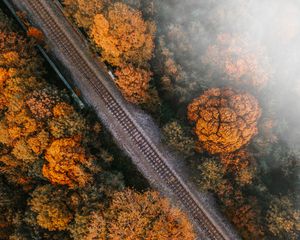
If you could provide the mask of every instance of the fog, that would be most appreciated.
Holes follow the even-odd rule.
[[[264,61],[267,61],[270,66],[267,70],[269,75],[269,80],[266,87],[257,93],[263,105],[263,111],[268,112],[274,119],[277,135],[286,142],[293,151],[300,152],[300,105],[299,101],[300,93],[300,9],[300,0],[294,0],[194,0],[183,1],[171,0],[167,0],[158,2],[159,7],[164,13],[162,19],[166,19],[172,23],[164,27],[170,30],[177,25],[181,25],[186,39],[192,47],[185,51],[185,55],[179,61],[181,65],[185,65],[189,68],[188,77],[192,78],[193,71],[201,66],[201,58],[210,44],[215,44],[218,34],[229,33],[240,37],[249,43],[249,46],[258,47],[264,50]],[[173,42],[168,42],[171,47]],[[180,41],[185,42],[184,37]]]

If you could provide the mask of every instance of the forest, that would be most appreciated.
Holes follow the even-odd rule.
[[[114,144],[112,138],[93,114],[91,110],[80,110],[67,91],[58,84],[54,75],[36,49],[37,39],[27,36],[36,36],[37,31],[32,30],[26,34],[21,31],[11,19],[0,10],[0,239],[18,240],[47,239],[69,239],[88,240],[97,239],[101,240],[112,239],[172,239],[185,240],[196,239],[193,227],[186,215],[159,193],[150,188],[149,184],[137,171],[126,156]]]
[[[300,130],[298,121],[300,117],[300,106],[298,102],[300,95],[299,69],[300,59],[297,53],[300,49],[300,4],[295,0],[250,0],[190,0],[186,1],[172,0],[61,0],[66,15],[83,34],[89,42],[91,51],[112,70],[115,76],[114,83],[128,102],[141,108],[152,116],[160,128],[163,135],[162,141],[183,161],[189,171],[190,181],[195,184],[200,192],[206,192],[215,198],[218,206],[243,239],[296,240],[300,238]],[[57,81],[35,49],[42,36],[31,27],[26,34],[22,33],[8,16],[0,11],[0,235],[0,239],[20,240],[27,239],[101,239],[191,240],[196,238],[193,228],[186,215],[150,187],[145,179],[139,174],[130,161],[113,142],[112,138],[91,110],[81,110],[67,92]]]
[[[164,134],[164,142],[179,155],[189,168],[190,180],[196,184],[200,191],[206,191],[215,196],[223,212],[244,239],[299,239],[300,224],[299,195],[299,165],[300,141],[298,120],[300,116],[299,95],[299,67],[300,60],[296,53],[299,49],[300,7],[297,1],[259,1],[227,0],[223,1],[191,0],[187,1],[169,0],[125,0],[121,1],[107,0],[61,0],[66,14],[89,40],[92,51],[114,71],[115,83],[127,101],[139,106],[152,115]]]

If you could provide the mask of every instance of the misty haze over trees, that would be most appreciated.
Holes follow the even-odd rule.
[[[180,156],[189,169],[189,175],[200,191],[206,191],[215,196],[220,209],[238,231],[243,239],[299,239],[300,227],[299,189],[300,139],[299,121],[300,117],[300,67],[300,3],[295,0],[224,0],[190,0],[186,1],[172,0],[61,0],[66,14],[89,40],[91,49],[114,72],[116,85],[128,102],[139,106],[152,115],[162,130],[164,143]],[[195,239],[192,227],[185,215],[156,193],[145,188],[140,192],[126,188],[130,182],[115,165],[123,160],[122,155],[111,145],[100,124],[92,115],[81,113],[72,102],[67,93],[45,81],[47,74],[40,58],[33,48],[36,42],[20,35],[5,15],[1,14],[0,25],[0,195],[1,212],[0,223],[0,238],[13,239]]]

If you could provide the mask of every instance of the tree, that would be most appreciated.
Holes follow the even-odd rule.
[[[41,120],[47,118],[49,118],[53,116],[52,111],[54,106],[60,101],[61,101],[60,94],[55,88],[43,88],[45,89],[40,89],[36,90],[29,94],[26,98],[26,104],[34,118]]]
[[[199,97],[193,100],[188,106],[188,119],[191,121],[196,123],[195,132],[198,137],[199,141],[205,150],[213,154],[218,153],[226,153],[235,151],[246,145],[257,132],[257,122],[261,114],[261,110],[255,97],[245,92],[238,92],[232,89],[226,88],[222,89],[218,88],[213,88],[206,91]]]
[[[67,15],[68,16],[74,19],[78,26],[87,29],[92,25],[94,16],[97,14],[100,14],[103,10],[103,8],[111,2],[113,1],[109,0],[63,0],[63,3],[65,7],[65,11]]]
[[[266,217],[268,229],[272,235],[278,239],[298,239],[300,232],[300,212],[294,205],[291,200],[286,196],[281,197],[275,197],[272,201],[267,212],[267,216]]]
[[[56,138],[62,138],[71,137],[77,135],[81,136],[85,135],[86,132],[88,128],[86,120],[84,119],[82,115],[75,111],[74,107],[69,104],[65,102],[58,102],[53,108],[53,118],[50,119],[48,123],[49,129],[51,134]]]
[[[192,240],[196,237],[191,224],[185,214],[177,209],[172,207],[170,203],[167,199],[163,198],[156,192],[149,191],[144,193],[138,193],[128,189],[120,192],[116,192],[112,197],[112,200],[108,209],[104,210],[100,210],[90,214],[89,217],[79,216],[74,220],[78,222],[80,228],[80,232],[78,232],[78,228],[73,229],[73,233],[76,233],[76,240],[79,239],[87,240],[96,239],[102,240],[109,239],[121,240],[140,239],[150,240],[154,239],[167,240]]]
[[[82,187],[90,180],[91,176],[85,169],[89,164],[90,160],[86,154],[84,148],[80,144],[80,139],[74,138],[62,138],[64,139],[54,140],[50,146],[46,151],[45,158],[47,162],[43,167],[43,175],[47,178],[53,183],[55,183],[70,186],[68,187],[73,188],[77,186]]]
[[[22,200],[22,193],[16,189],[13,188],[5,182],[3,177],[1,175],[0,178],[0,238],[3,239],[8,239],[9,234],[10,235],[14,228],[15,223],[14,220],[16,216],[20,213],[22,207],[24,207],[21,201]]]
[[[37,132],[40,126],[40,122],[39,124],[35,119],[31,118],[25,108],[19,111],[13,111],[13,109],[10,109],[6,112],[5,117],[5,121],[8,127],[8,133],[11,138],[12,142],[28,136]]]
[[[201,163],[196,169],[200,169],[200,175],[201,176],[197,177],[197,181],[202,191],[203,190],[213,192],[217,194],[218,196],[222,196],[226,194],[228,192],[226,191],[231,191],[232,187],[227,179],[225,179],[226,170],[218,160],[219,159],[207,159]]]
[[[250,197],[245,198],[241,192],[236,190],[221,200],[224,202],[225,213],[228,217],[238,229],[242,237],[246,240],[259,239],[263,239],[265,232],[264,234],[261,218],[261,213],[256,198]]]
[[[163,37],[159,37],[158,45],[156,48],[156,61],[153,63],[156,64],[154,68],[158,75],[162,76],[160,80],[161,82],[162,88],[165,92],[165,96],[167,93],[167,97],[172,98],[176,97],[179,102],[184,102],[188,100],[192,92],[196,91],[200,84],[197,82],[191,81],[190,76],[184,71],[182,66],[175,60],[175,55],[167,46],[166,42]]]
[[[123,176],[119,173],[114,174],[110,172],[102,172],[97,175],[97,180],[85,186],[85,188],[78,189],[70,196],[69,207],[76,212],[73,221],[69,224],[68,229],[71,233],[72,239],[79,240],[86,240],[107,239],[103,236],[106,236],[106,222],[103,218],[103,212],[107,209],[109,201],[117,191],[122,191],[124,188]]]
[[[44,37],[45,39],[43,32],[40,30],[34,27],[29,27],[27,31],[27,36],[32,38],[39,44],[43,43],[44,41]]]
[[[66,203],[67,196],[65,191],[56,187],[50,185],[38,186],[31,195],[31,199],[29,200],[28,204],[33,212],[36,213],[36,220],[38,224],[42,227],[51,231],[56,230],[65,230],[70,222],[73,218],[73,213],[69,209]]]
[[[259,207],[255,198],[249,197],[249,199],[244,196],[240,189],[240,186],[237,186],[233,180],[228,176],[228,170],[216,156],[214,159],[206,159],[196,168],[200,170],[200,176],[196,178],[201,189],[215,193],[221,203],[221,207],[225,214],[232,223],[236,226],[238,230],[241,234],[244,239],[261,239],[264,234],[262,226],[261,217],[260,219],[261,213]]]
[[[15,32],[11,31],[9,27],[5,28],[7,29],[0,30],[0,67],[4,68],[8,70],[9,68],[9,75],[12,77],[33,78],[34,75],[37,79],[44,74],[43,68],[41,67],[43,62],[39,56],[34,48],[33,42],[30,42],[21,35]],[[24,82],[23,83],[24,86],[28,85],[28,83]]]
[[[28,145],[33,152],[37,155],[39,155],[43,153],[46,150],[50,143],[50,135],[47,131],[43,130],[42,131],[37,134],[37,135],[30,137],[27,141]]]
[[[210,67],[212,72],[220,75],[220,73],[225,75],[227,79],[231,81],[235,84],[244,84],[249,85],[256,88],[261,88],[266,85],[270,77],[270,66],[265,56],[266,55],[262,49],[256,46],[251,46],[249,40],[239,37],[228,34],[221,34],[217,36],[216,43],[209,46],[205,54],[202,58],[202,63]]]
[[[178,122],[174,121],[172,121],[164,126],[163,129],[164,137],[167,144],[169,146],[173,148],[179,152],[184,154],[185,156],[189,156],[193,155],[194,141],[191,137],[188,137],[183,128]]]
[[[76,213],[73,224],[70,226],[69,230],[74,240],[103,240],[107,239],[106,236],[106,222],[104,219],[102,214],[98,211],[99,212],[93,212],[88,214],[84,214]]]
[[[142,194],[129,190],[125,190],[125,191],[114,194],[111,205],[105,215],[107,223],[108,237],[114,239],[140,239],[140,238],[148,240],[153,239],[157,239],[166,240],[171,239],[176,240],[189,239],[187,240],[196,239],[191,225],[186,216],[177,209],[172,207],[167,199],[161,198],[157,192],[146,192]]]
[[[126,100],[133,103],[138,104],[144,103],[148,101],[149,101],[150,96],[149,95],[149,84],[151,77],[152,73],[150,71],[139,68],[136,68],[131,65],[126,65],[115,71],[115,73],[117,77],[116,81],[116,85],[118,86]]]
[[[148,21],[144,21],[141,12],[132,8],[126,4],[118,2],[113,4],[111,0],[92,1],[82,0],[71,1],[65,0],[64,3],[66,7],[68,15],[73,17],[79,26],[83,26],[95,44],[96,50],[100,52],[102,60],[116,67],[115,75],[117,76],[116,83],[127,101],[137,104],[145,104],[146,108],[157,103],[158,95],[154,89],[149,89],[149,84],[152,74],[149,68],[148,61],[152,58],[154,47],[154,35],[156,30],[155,23]]]
[[[133,9],[122,3],[115,3],[110,7],[105,15],[101,14],[97,14],[94,18],[93,24],[90,30],[90,37],[101,50],[102,59],[115,66],[121,67],[124,64],[130,63],[138,66],[145,65],[152,57],[154,46],[154,41],[155,25],[151,22],[143,20],[141,12]]]
[[[75,110],[72,106],[63,101],[64,99],[63,94],[40,79],[43,69],[40,64],[41,60],[37,56],[32,44],[23,39],[23,37],[11,32],[0,32],[0,100],[2,113],[0,123],[0,142],[5,149],[5,155],[0,157],[1,166],[0,171],[6,174],[9,181],[14,183],[23,185],[26,188],[30,187],[35,177],[42,177],[41,160],[42,155],[50,145],[54,138],[69,137],[75,138],[75,135],[84,135],[86,128],[86,122]],[[84,176],[81,176],[81,168],[69,168],[76,172],[77,180],[83,184]],[[44,174],[53,178],[49,171],[55,164],[46,164],[44,167]],[[77,143],[78,149],[83,150],[83,146]],[[67,169],[63,170],[59,170],[65,173]]]
[[[243,149],[233,153],[226,153],[221,155],[220,158],[221,162],[228,173],[229,173],[234,176],[235,181],[241,185],[242,186],[247,184],[251,184],[255,175],[256,169],[256,162],[254,158],[249,152],[244,149]]]

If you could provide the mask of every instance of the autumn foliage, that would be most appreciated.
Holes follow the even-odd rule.
[[[247,3],[243,0],[232,1],[200,0],[187,1],[173,0],[156,1],[152,0],[62,0],[64,12],[88,37],[97,60],[105,62],[114,74],[112,79],[127,101],[148,109],[161,124],[165,142],[171,149],[183,155],[181,159],[191,167],[189,173],[201,191],[205,190],[216,196],[220,209],[236,228],[243,239],[298,239],[300,230],[297,196],[299,159],[280,141],[287,138],[286,128],[295,129],[288,123],[285,127],[286,116],[280,116],[278,122],[277,107],[283,108],[284,96],[280,93],[268,98],[262,95],[275,88],[277,78],[284,79],[294,71],[290,65],[297,59],[289,51],[293,48],[283,48],[282,58],[292,57],[285,61],[277,61],[272,48],[278,43],[282,46],[296,43],[298,20],[292,5],[281,9],[283,20],[272,19],[278,26],[261,34],[258,39],[263,40],[267,34],[277,39],[272,47],[263,45],[251,36],[251,23],[245,34],[245,21],[253,21],[252,3]],[[44,35],[39,29],[29,26],[25,13],[17,13],[28,27],[26,37],[16,32],[17,27],[0,11],[0,239],[19,240],[31,239],[118,240],[194,240],[196,236],[187,216],[157,192],[145,191],[144,180],[131,173],[135,171],[119,151],[90,111],[79,111],[67,93],[49,84],[54,76],[47,73],[35,48],[36,43],[43,43]],[[270,65],[271,61],[286,70],[272,74]],[[269,99],[271,108],[263,102],[259,104],[258,100]],[[187,119],[195,125],[186,127],[186,109]],[[286,84],[287,92],[292,94],[291,85]],[[129,186],[137,187],[140,191],[125,189]],[[195,143],[192,127],[197,138]],[[153,19],[158,25],[157,33]],[[73,90],[80,95],[80,89]],[[264,107],[263,115],[260,105]],[[247,88],[249,92],[241,91]]]
[[[252,137],[257,133],[257,121],[261,114],[261,110],[257,101],[252,95],[244,92],[238,92],[232,89],[226,89],[214,88],[206,91],[199,97],[193,100],[193,102],[188,105],[188,119],[196,123],[195,132],[198,137],[199,141],[205,150],[211,153],[227,153],[237,150],[249,142]]]
[[[179,152],[185,154],[183,155],[188,156],[193,155],[194,142],[193,138],[189,137],[184,130],[185,130],[182,125],[175,121],[172,121],[164,126],[162,130],[163,130],[165,140],[168,146]]]
[[[251,174],[251,178],[245,178],[245,182],[240,177],[245,169],[251,169],[250,165],[243,163],[253,160],[249,154],[242,149],[235,157],[234,153],[226,155],[227,160],[221,160],[217,157],[206,159],[197,167],[200,171],[200,175],[197,179],[197,182],[202,189],[215,193],[218,198],[222,203],[223,211],[228,218],[239,230],[243,239],[262,239],[264,234],[260,217],[260,208],[255,198],[251,197],[249,199],[241,192],[240,187],[243,186],[250,186],[253,177]],[[232,156],[235,159],[231,159]],[[242,165],[245,168],[241,168]]]
[[[127,190],[122,192],[116,193],[113,197],[110,207],[104,215],[107,222],[106,224],[107,236],[110,239],[129,239],[141,239],[150,240],[154,239],[167,240],[171,239],[174,240],[191,240],[195,239],[195,235],[192,226],[185,215],[182,212],[175,208],[171,207],[170,202],[166,199],[162,198],[157,192],[153,192],[137,193],[131,190]]]
[[[295,207],[291,199],[286,196],[281,197],[273,199],[269,207],[267,214],[267,223],[268,229],[276,238],[281,239],[285,239],[290,238],[288,239],[294,240],[298,239],[300,231],[300,212],[299,208]]]
[[[31,93],[27,96],[26,103],[27,106],[34,117],[39,120],[52,117],[53,116],[52,111],[53,108],[55,104],[57,104],[60,100],[58,92],[53,88],[45,88],[47,89],[36,90]]]
[[[110,0],[63,0],[63,4],[65,5],[66,15],[74,19],[79,27],[82,27],[87,29],[92,25],[94,16],[98,13],[102,12],[103,8],[109,3],[112,1]]]
[[[56,230],[65,230],[70,222],[72,220],[73,216],[70,210],[67,205],[64,201],[66,197],[65,192],[50,185],[44,185],[44,186],[37,187],[31,195],[31,200],[30,198],[29,205],[31,206],[31,210],[37,214],[36,219],[37,217],[37,223],[42,227],[51,231]]]
[[[145,103],[150,98],[149,91],[149,82],[151,78],[151,73],[150,71],[139,68],[135,68],[131,65],[127,65],[123,67],[122,67],[115,72],[116,76],[117,76],[116,83],[123,95],[128,101],[136,104]]]
[[[113,3],[108,9],[108,10],[102,13],[95,14],[92,24],[89,31],[90,37],[95,43],[101,52],[101,56],[102,60],[107,62],[112,65],[118,67],[115,73],[117,77],[116,84],[119,88],[126,99],[130,102],[137,104],[145,103],[150,100],[149,82],[153,73],[148,68],[148,61],[152,58],[154,47],[154,40],[155,26],[152,22],[143,20],[141,12],[132,8],[125,4],[121,3]]]
[[[144,20],[141,11],[135,9],[124,3],[107,0],[96,1],[80,0],[73,1],[65,0],[63,2],[66,8],[66,14],[75,21],[79,27],[83,27],[86,32],[94,44],[94,48],[100,55],[101,60],[115,67],[116,84],[127,101],[136,104],[146,104],[150,105],[157,102],[155,99],[157,95],[150,86],[149,82],[152,76],[148,62],[152,58],[154,49],[154,36],[156,29],[155,24],[151,21]]]
[[[88,173],[86,173],[84,169],[84,165],[87,165],[89,160],[85,154],[84,149],[80,145],[79,139],[73,138],[67,138],[65,139],[60,139],[52,142],[45,155],[47,162],[43,167],[43,175],[48,178],[51,182],[64,185],[68,185],[70,187],[79,186],[83,187],[88,181],[90,177]]]
[[[263,239],[265,234],[263,231],[262,224],[260,217],[261,213],[260,214],[260,209],[257,202],[255,198],[251,198],[247,199],[238,190],[236,193],[232,193],[232,195],[227,196],[227,199],[225,199],[225,206],[227,209],[226,214],[233,223],[239,230],[242,237],[247,240],[256,239]]]
[[[195,235],[188,219],[180,210],[172,207],[170,203],[156,192],[138,193],[132,190],[124,190],[124,178],[121,172],[111,168],[114,157],[108,150],[103,148],[100,141],[101,125],[93,119],[83,117],[70,102],[67,94],[51,85],[44,79],[46,75],[42,62],[34,47],[35,43],[12,31],[7,20],[0,10],[0,214],[0,239],[60,239],[104,239],[172,239],[194,239]],[[149,96],[147,92],[151,75],[146,66],[140,66],[135,62],[136,66],[128,64],[117,69],[117,84],[131,101],[142,104]],[[132,23],[131,30],[143,22],[140,13],[120,3],[113,6],[109,15],[113,18],[121,12],[118,21],[127,14],[133,14],[132,19],[136,21]],[[78,0],[79,8],[86,7],[86,12],[81,13],[82,18],[88,17],[89,11],[95,7],[101,9],[101,1]],[[132,39],[134,46],[141,45],[136,50],[136,55],[143,47],[142,35]],[[39,37],[38,29],[30,28],[26,35],[32,37]],[[133,56],[140,57],[139,61],[144,61],[147,56],[137,56],[132,52]],[[87,24],[87,19],[83,19],[81,24]],[[111,147],[110,139],[105,143]],[[118,157],[123,156],[118,152]]]
[[[244,149],[243,149],[233,153],[226,153],[221,155],[220,158],[222,164],[228,173],[232,174],[237,182],[238,183],[243,186],[247,184],[251,184],[253,180],[255,174],[256,168],[256,163],[255,159],[249,152]]]
[[[121,67],[123,64],[130,63],[138,65],[145,65],[146,62],[151,59],[154,47],[154,38],[155,26],[152,22],[144,21],[140,12],[131,8],[125,4],[119,3],[114,3],[108,10],[107,15],[99,14],[95,15],[93,24],[90,33],[91,38],[102,51],[101,52],[102,59],[115,66]]]
[[[3,27],[0,32],[0,110],[1,114],[0,123],[0,143],[6,150],[0,153],[0,172],[5,173],[8,178],[9,182],[20,185],[27,189],[31,187],[36,178],[44,176],[54,183],[67,185],[71,187],[76,184],[81,185],[87,181],[84,177],[89,178],[83,174],[82,168],[79,164],[86,165],[88,160],[85,158],[84,147],[80,142],[75,140],[84,135],[85,129],[85,122],[72,106],[65,102],[63,97],[64,93],[51,86],[42,79],[44,72],[42,65],[42,60],[35,51],[33,42],[29,41],[20,35]],[[41,161],[45,155],[46,161],[42,172],[41,170]],[[67,155],[66,149],[74,151]]]
[[[44,34],[41,32],[42,31],[34,27],[29,27],[27,31],[27,35],[32,38],[36,40],[38,44],[39,43],[42,43],[44,40]]]
[[[265,56],[263,49],[249,44],[249,40],[240,37],[227,34],[221,34],[217,36],[216,43],[209,46],[205,54],[202,58],[202,63],[212,68],[212,71],[217,72],[226,76],[225,79],[232,81],[235,84],[245,84],[256,88],[260,88],[265,86],[268,81],[270,77],[270,67],[268,62]]]

